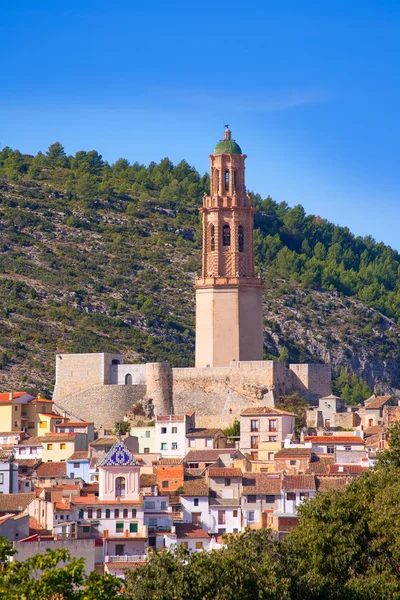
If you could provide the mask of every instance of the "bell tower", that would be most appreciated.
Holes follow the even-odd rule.
[[[254,213],[251,197],[245,190],[245,155],[238,144],[231,137],[231,132],[226,125],[223,139],[216,146],[210,158],[211,163],[210,184],[210,196],[204,196],[201,211],[203,219],[203,237],[202,274],[195,281],[196,299],[196,367],[217,366],[229,366],[230,361],[262,361],[263,355],[262,280],[254,275],[253,229]]]

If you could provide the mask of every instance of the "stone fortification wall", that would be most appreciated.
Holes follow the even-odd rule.
[[[148,363],[146,366],[146,387],[147,391],[146,395],[146,399],[149,404],[153,406],[155,416],[156,415],[166,415],[174,413],[172,403],[172,377],[170,365],[167,363]],[[176,410],[174,414],[178,414]]]
[[[98,384],[81,392],[65,396],[57,400],[57,405],[61,410],[65,409],[69,413],[84,420],[93,421],[96,427],[114,428],[116,421],[122,420],[125,415],[128,414],[133,404],[142,401],[146,394],[146,385],[127,385],[123,386]]]
[[[331,392],[331,366],[323,364],[290,364],[289,368],[291,372],[291,385],[292,389],[297,390],[303,393],[307,399],[312,400],[321,397],[328,396]]]
[[[83,391],[100,384],[107,384],[111,383],[111,366],[113,360],[123,362],[122,354],[94,353],[89,354],[60,354],[56,355],[56,380],[53,398],[56,402],[66,396]]]
[[[132,385],[146,385],[146,364],[119,364],[111,367],[111,371],[112,377],[110,383],[120,385],[125,385],[126,377],[130,375],[132,379]]]

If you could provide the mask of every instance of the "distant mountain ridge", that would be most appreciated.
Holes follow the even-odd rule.
[[[202,176],[183,160],[176,167],[167,159],[145,166],[122,159],[109,166],[96,151],[78,153],[73,157],[66,156],[61,144],[55,143],[43,154],[31,157],[5,147],[0,154],[0,388],[5,391],[18,388],[51,390],[54,376],[54,354],[58,352],[123,351],[128,361],[170,361],[173,366],[188,366],[194,363],[194,272],[201,269],[201,228],[198,210],[203,193],[208,191],[208,175]],[[336,376],[342,367],[363,377],[371,388],[378,385],[381,391],[394,391],[400,388],[399,352],[400,288],[400,254],[383,244],[376,244],[372,238],[355,238],[347,228],[337,227],[319,217],[306,215],[301,205],[291,209],[284,203],[278,204],[255,194],[255,255],[265,283],[265,358],[279,357],[290,362],[332,362]]]

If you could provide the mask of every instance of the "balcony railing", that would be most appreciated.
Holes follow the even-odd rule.
[[[147,555],[106,555],[105,558],[105,562],[107,563],[120,562],[125,562],[129,563],[134,562],[143,562],[147,559]]]
[[[140,538],[148,538],[148,530],[147,526],[138,527],[138,531],[132,533],[127,527],[122,531],[117,531],[117,532],[104,529],[103,533],[103,537],[105,538],[119,538],[123,539],[125,538],[129,539]]]

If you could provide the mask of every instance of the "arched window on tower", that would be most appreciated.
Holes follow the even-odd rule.
[[[123,477],[117,477],[115,481],[115,495],[118,496],[125,496],[125,478]]]
[[[132,375],[130,374],[126,374],[125,379],[125,385],[132,385]]]
[[[244,230],[243,226],[239,226],[238,229],[238,246],[239,252],[243,252],[244,250]]]
[[[214,225],[211,225],[210,230],[210,250],[213,251],[215,250],[215,229]]]
[[[225,171],[225,191],[229,191],[229,171]]]
[[[231,245],[230,234],[230,229],[229,225],[225,224],[223,227],[223,246],[229,246]]]
[[[218,194],[219,192],[219,173],[218,169],[215,169],[214,175],[215,179],[214,184],[215,190],[215,194]]]

